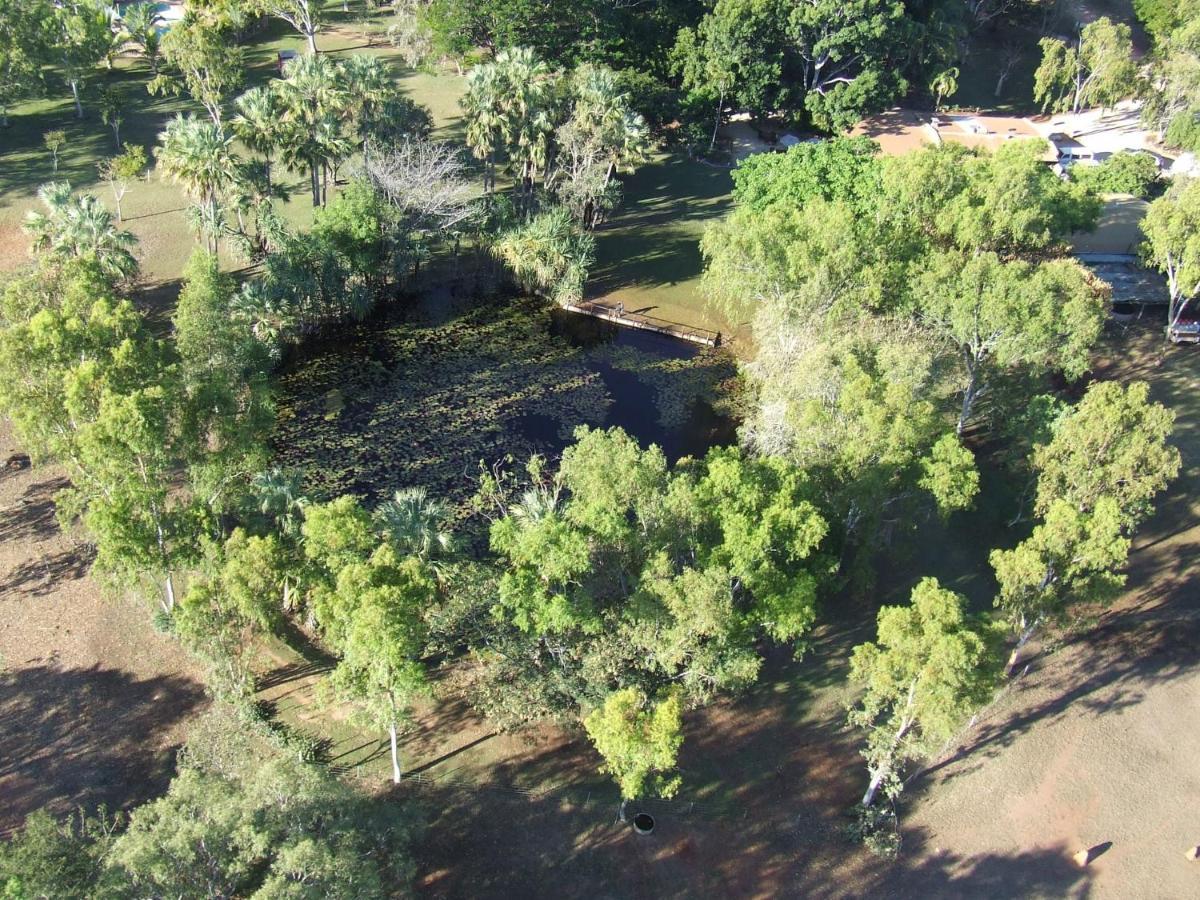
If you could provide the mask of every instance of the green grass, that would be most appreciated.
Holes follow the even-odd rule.
[[[165,123],[178,112],[205,113],[187,97],[150,96],[145,88],[151,73],[141,60],[123,56],[111,72],[99,67],[84,99],[84,119],[78,120],[67,94],[13,107],[8,128],[0,129],[0,271],[10,270],[26,262],[28,242],[20,227],[27,211],[37,207],[36,188],[51,179],[68,180],[76,190],[94,193],[113,209],[109,188],[97,178],[97,163],[115,152],[112,132],[100,119],[93,99],[102,86],[121,95],[126,116],[121,128],[121,140],[152,150]],[[197,242],[183,215],[190,202],[179,187],[152,171],[148,179],[134,184],[123,200],[124,226],[138,237],[142,279],[146,287],[172,287]],[[324,53],[367,52],[391,62],[398,81],[412,99],[430,108],[438,137],[454,138],[460,122],[457,103],[465,82],[458,75],[415,72],[405,67],[394,49],[385,44],[367,47],[353,14],[345,15],[338,10],[330,13],[330,25],[318,35],[318,46]],[[272,21],[246,48],[246,90],[275,78],[277,55],[281,49],[303,50],[303,40],[282,22]],[[285,220],[296,227],[307,227],[313,219],[305,174],[284,172],[281,183],[291,189],[292,198],[279,209]],[[42,135],[53,128],[67,132],[57,175],[53,171],[50,153],[44,149]],[[239,268],[244,262],[229,255],[223,261],[228,268]],[[386,18],[378,17],[373,27],[377,35],[385,26]]]
[[[732,182],[729,171],[673,155],[661,155],[623,180],[624,200],[615,217],[596,232],[597,260],[587,289],[590,297],[623,303],[627,309],[690,325],[731,333],[731,324],[708,307],[698,287],[703,266],[698,244],[706,225],[730,209]]]

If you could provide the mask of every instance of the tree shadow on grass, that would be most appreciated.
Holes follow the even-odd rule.
[[[1050,897],[1082,900],[1090,895],[1091,873],[1075,863],[1066,845],[1030,850],[1012,854],[992,853],[970,856],[961,856],[949,853],[930,852],[923,831],[906,832],[900,858],[890,870],[878,873],[874,887],[864,895],[869,897],[920,900],[927,898],[986,898],[990,900],[1022,900],[1033,897]]]
[[[56,534],[58,530],[54,495],[70,485],[66,478],[54,478],[30,484],[19,500],[9,506],[0,520],[0,541],[15,541],[31,539],[43,540]]]
[[[35,810],[48,805],[59,814],[75,806],[91,808],[104,803],[111,809],[127,808],[162,793],[175,770],[174,748],[160,746],[159,736],[199,710],[205,701],[202,685],[174,675],[140,680],[126,672],[96,665],[89,668],[63,669],[48,664],[0,672],[0,833],[8,833]]]

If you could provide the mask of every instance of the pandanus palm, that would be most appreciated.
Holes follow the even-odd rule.
[[[453,548],[453,535],[443,527],[451,512],[447,503],[429,497],[425,487],[413,487],[396,491],[392,500],[385,502],[376,510],[375,517],[385,536],[399,552],[425,558],[450,552]]]
[[[27,215],[24,228],[33,238],[32,251],[65,258],[78,258],[91,260],[108,276],[114,279],[128,279],[137,272],[137,263],[132,252],[138,241],[131,232],[118,229],[112,215],[97,198],[89,195],[74,197],[67,182],[56,182],[42,185],[37,193],[45,208],[45,212],[32,211]]]
[[[166,175],[184,186],[185,190],[196,199],[201,208],[200,221],[215,222],[219,219],[219,199],[221,192],[230,182],[234,173],[235,159],[232,148],[232,138],[218,125],[210,121],[179,115],[168,123],[166,128],[159,136],[160,145],[157,152],[158,165]],[[212,232],[208,235],[210,252],[217,252],[215,236]]]

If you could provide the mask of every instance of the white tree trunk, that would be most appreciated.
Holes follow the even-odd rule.
[[[393,720],[389,728],[390,746],[393,775],[393,783],[400,784],[402,775],[398,755],[396,722]]]
[[[318,52],[315,36],[315,30],[311,26],[306,31],[306,36],[310,53],[314,55]]]
[[[70,84],[76,112],[77,119],[83,119],[83,112],[81,104],[78,80],[71,80]]]

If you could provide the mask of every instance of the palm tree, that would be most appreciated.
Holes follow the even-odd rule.
[[[503,85],[494,63],[475,67],[468,75],[466,91],[460,102],[466,115],[467,125],[465,138],[475,157],[484,163],[484,191],[489,195],[495,192],[495,174],[496,154],[503,140],[504,130],[504,114],[501,96]]]
[[[348,143],[342,134],[341,119],[347,106],[347,97],[344,83],[335,64],[325,55],[306,55],[294,59],[287,64],[284,79],[275,83],[285,112],[284,121],[289,130],[287,139],[282,144],[284,160],[292,169],[309,169],[314,206],[323,205],[325,194],[325,177],[333,159],[342,160],[349,155]]]
[[[237,113],[230,123],[236,135],[248,148],[262,156],[266,165],[268,184],[270,179],[270,169],[275,151],[281,145],[286,133],[286,127],[282,119],[284,111],[277,94],[265,87],[256,87],[244,93],[235,100]]]
[[[370,139],[380,125],[390,103],[397,94],[394,82],[378,57],[356,54],[342,61],[338,68],[348,96],[347,113],[352,123],[362,149],[365,165],[367,161]]]
[[[185,190],[195,198],[203,211],[199,220],[212,226],[220,219],[218,204],[221,191],[233,178],[235,159],[232,149],[232,138],[215,122],[177,115],[159,136],[160,145],[157,154],[158,164],[165,174],[184,186]],[[209,229],[209,251],[217,253],[216,235]]]
[[[95,263],[105,275],[116,280],[130,279],[137,271],[137,263],[132,252],[138,241],[131,232],[118,229],[111,214],[98,199],[91,195],[73,196],[67,182],[52,182],[40,186],[38,194],[47,212],[29,211],[24,224],[25,231],[33,237],[32,252],[67,258],[87,259]]]
[[[417,486],[396,491],[392,500],[386,502],[375,510],[375,518],[384,535],[402,555],[412,554],[424,559],[439,554],[445,554],[452,551],[454,543],[452,534],[443,527],[450,514],[450,506],[444,502],[430,498],[425,488]]]
[[[306,499],[302,492],[302,476],[300,472],[276,467],[257,474],[251,480],[251,490],[259,513],[273,522],[285,534],[291,536],[298,534]]]
[[[513,48],[497,54],[496,63],[504,87],[500,99],[502,112],[501,127],[510,157],[519,170],[527,214],[532,208],[534,173],[548,161],[553,126],[547,107],[552,85],[549,68],[528,48]]]
[[[164,20],[157,10],[157,4],[152,2],[139,2],[127,7],[121,18],[121,35],[126,44],[135,47],[148,63],[154,76],[158,76],[161,50],[161,36],[159,28]]]

